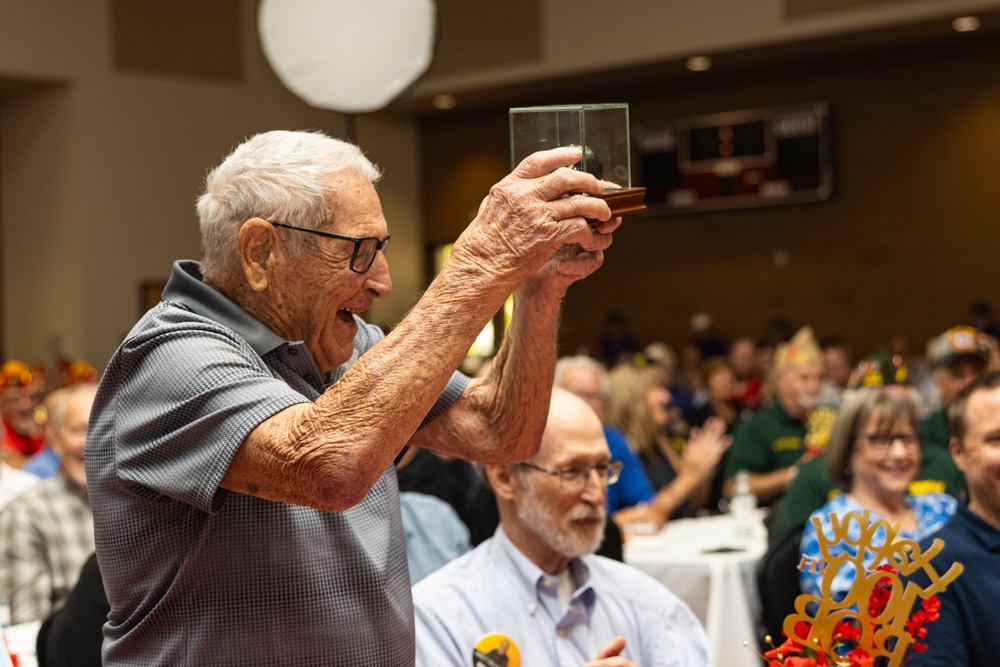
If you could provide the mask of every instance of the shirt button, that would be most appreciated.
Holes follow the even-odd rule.
[[[567,631],[563,628],[558,628],[556,632],[559,637],[565,637]]]
[[[530,602],[527,606],[529,613],[533,613],[532,614],[536,611],[538,606],[535,602]]]
[[[543,579],[543,586],[546,588],[551,588],[553,584],[551,580],[547,578]]]
[[[304,378],[308,383],[313,384],[315,380],[314,376],[310,374],[309,374],[304,377]]]
[[[295,356],[299,353],[298,352],[297,348],[292,347],[288,349],[288,354],[291,356]]]

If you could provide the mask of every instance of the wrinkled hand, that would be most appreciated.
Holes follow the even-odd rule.
[[[580,667],[638,667],[635,663],[620,655],[626,644],[624,637],[618,636],[607,646],[600,651],[594,660],[586,663]]]
[[[569,168],[581,158],[580,148],[564,147],[533,154],[525,159],[512,173],[495,185],[481,205],[477,216],[456,242],[452,252],[452,260],[486,273],[499,281],[517,284],[541,271],[543,277],[562,277],[566,285],[596,270],[603,259],[602,251],[611,243],[610,234],[620,221],[610,221],[610,210],[603,200],[578,194],[563,196],[570,192],[598,194],[602,191],[601,183],[592,175]],[[593,229],[587,220],[598,220]]]
[[[720,459],[732,443],[732,437],[726,434],[726,425],[724,421],[715,417],[707,419],[701,428],[692,428],[690,436],[681,456],[683,467],[703,481],[711,477]]]

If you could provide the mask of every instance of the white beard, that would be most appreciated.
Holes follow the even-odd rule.
[[[574,558],[595,552],[600,546],[604,537],[604,523],[606,519],[606,510],[604,506],[594,506],[584,503],[577,504],[564,516],[561,522],[555,515],[552,506],[536,494],[534,486],[529,483],[526,492],[516,507],[516,516],[521,523],[545,542],[548,547],[567,558]],[[576,526],[573,522],[580,519],[599,519],[600,523],[592,529]]]

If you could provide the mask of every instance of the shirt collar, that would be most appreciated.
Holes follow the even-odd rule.
[[[555,591],[558,585],[556,577],[548,575],[524,554],[507,536],[501,524],[496,530],[493,541],[495,547],[498,566],[505,571],[528,600],[529,611],[533,611],[545,603],[540,592],[550,588]],[[596,592],[590,582],[590,568],[585,561],[589,556],[571,559],[568,567],[575,586],[575,590],[572,597],[573,601],[580,600],[588,621],[593,611],[596,601]]]
[[[244,339],[261,357],[288,342],[240,307],[221,292],[203,282],[199,263],[191,260],[178,260],[173,265],[171,274],[162,294],[162,300],[179,305],[195,313],[211,319],[234,331]]]

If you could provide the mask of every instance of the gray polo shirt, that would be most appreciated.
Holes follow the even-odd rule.
[[[176,262],[160,303],[137,323],[109,363],[94,403],[87,445],[87,468],[98,558],[112,610],[105,628],[104,659],[106,666],[195,665],[410,665],[414,655],[412,606],[395,476],[391,465],[360,504],[344,512],[333,513],[268,501],[218,487],[241,443],[258,424],[291,405],[313,401],[363,353],[382,338],[381,330],[360,321],[353,358],[324,378],[303,342],[287,342],[201,280],[197,262]],[[427,420],[439,415],[458,398],[469,380],[456,372]]]

